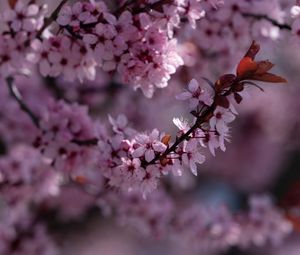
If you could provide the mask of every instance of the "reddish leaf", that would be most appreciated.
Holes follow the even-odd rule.
[[[253,61],[256,55],[259,51],[260,49],[260,45],[255,41],[253,41],[250,47],[244,57],[248,57],[252,59]]]
[[[300,232],[300,220],[299,216],[291,214],[292,213],[288,213],[287,212],[286,217],[292,224],[295,231],[296,230],[298,232]]]
[[[280,206],[286,209],[292,208],[295,207],[300,207],[300,181],[296,181],[289,186],[288,190],[281,200],[280,202]]]
[[[215,84],[216,91],[219,91],[226,88],[231,87],[236,79],[236,76],[232,74],[227,74],[222,76],[217,80],[217,82]]]
[[[252,58],[248,57],[244,57],[239,63],[237,67],[236,73],[239,78],[246,77],[246,78],[251,75],[257,70],[258,66],[257,64]]]
[[[160,162],[162,166],[166,166],[169,162],[169,159],[165,158],[161,158],[163,159],[160,159]]]
[[[234,84],[234,86],[233,91],[236,92],[240,92],[244,90],[244,84],[242,83],[238,83]]]
[[[268,73],[264,73],[262,74],[256,74],[251,77],[251,80],[255,80],[260,81],[274,83],[287,83],[287,80],[280,76],[275,75],[275,74]]]
[[[13,10],[18,0],[8,0],[8,3]]]
[[[226,96],[217,96],[215,100],[216,105],[218,105],[225,108],[229,108],[230,104],[229,101]]]
[[[87,183],[87,181],[86,177],[82,176],[75,176],[74,179],[75,182],[82,185]]]
[[[254,41],[253,41],[250,47],[245,56],[240,62],[237,67],[236,71],[237,75],[240,80],[254,80],[266,82],[277,83],[285,83],[288,81],[282,77],[276,75],[268,72],[270,70],[274,67],[274,64],[267,60],[255,62],[254,59],[260,48],[259,44],[258,44]]]
[[[238,105],[239,104],[240,104],[242,100],[243,99],[241,95],[237,93],[234,93],[234,98]]]
[[[168,146],[171,139],[171,135],[166,134],[161,140],[161,142],[167,146]]]
[[[255,73],[258,74],[262,74],[268,72],[273,66],[274,68],[274,64],[267,60],[263,61],[261,61],[257,62],[258,67]]]

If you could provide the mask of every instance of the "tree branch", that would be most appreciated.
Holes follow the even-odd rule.
[[[198,117],[195,123],[187,132],[183,134],[179,137],[177,137],[176,141],[172,144],[173,145],[166,150],[166,151],[161,154],[156,155],[154,159],[152,161],[143,163],[143,166],[146,167],[149,165],[155,164],[158,160],[166,158],[170,153],[175,152],[178,147],[182,142],[190,139],[190,135],[198,128],[204,123],[206,122],[208,117],[213,113],[216,107],[216,105],[214,102],[206,111]]]
[[[281,29],[285,29],[291,31],[291,26],[287,24],[282,24],[275,20],[271,18],[266,15],[261,14],[245,13],[241,13],[243,17],[253,18],[259,20],[264,20],[268,21],[274,25],[275,26],[276,26]]]
[[[7,84],[10,94],[16,101],[19,105],[22,111],[24,111],[30,118],[34,124],[37,128],[40,128],[39,123],[39,119],[32,111],[23,100],[23,99],[18,89],[14,84],[14,80],[13,77],[8,77],[6,80]]]
[[[99,140],[98,138],[91,138],[93,139],[85,140],[79,140],[75,139],[71,140],[71,142],[76,144],[80,146],[96,146],[98,144]]]
[[[55,20],[56,20],[60,11],[64,5],[68,0],[62,0],[55,10],[52,13],[49,18],[46,18],[44,24],[40,30],[38,31],[37,36],[39,38],[40,38],[45,29]]]

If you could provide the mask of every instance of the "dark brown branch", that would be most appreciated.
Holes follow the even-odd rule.
[[[65,97],[65,91],[63,87],[58,86],[57,82],[55,78],[51,77],[48,76],[43,79],[44,80],[44,84],[47,89],[51,92],[56,99],[62,99],[66,101],[67,101]]]
[[[143,163],[143,166],[146,167],[149,165],[155,164],[157,161],[163,159],[167,157],[170,153],[175,152],[179,145],[184,141],[186,141],[190,139],[190,135],[198,128],[204,123],[206,122],[210,115],[214,112],[216,105],[214,104],[211,106],[202,113],[197,119],[194,125],[185,133],[178,137],[171,147],[168,148],[164,153],[156,155],[156,156],[152,161]]]
[[[23,100],[23,99],[19,91],[15,85],[14,84],[14,80],[12,77],[8,77],[6,80],[7,84],[10,94],[16,101],[19,105],[21,109],[22,110],[28,115],[34,124],[37,128],[40,128],[39,123],[39,119],[32,111]]]
[[[14,79],[11,77],[9,77],[6,79],[9,91],[11,95],[16,101],[19,105],[22,110],[28,115],[36,127],[40,129],[39,120],[39,119],[33,112],[25,102],[24,102],[22,97],[16,86],[14,84]],[[71,142],[81,146],[93,146],[97,145],[99,140],[96,138],[91,138],[93,139],[85,140],[81,140],[73,139]]]
[[[266,15],[261,14],[247,13],[241,13],[243,17],[253,18],[257,20],[264,20],[268,21],[273,24],[273,25],[278,27],[278,28],[287,30],[291,31],[291,26],[287,24],[284,24],[280,23],[277,21],[271,18]]]
[[[146,4],[144,7],[140,8],[139,5],[140,4],[139,1],[136,1],[128,0],[126,3],[117,10],[115,12],[116,17],[126,10],[130,10],[132,13],[133,14],[138,14],[142,12],[149,12],[150,10],[154,10],[162,12],[162,9],[163,5],[167,4],[171,4],[175,1],[173,0],[161,0],[152,4]]]
[[[128,9],[131,4],[134,3],[134,0],[129,0],[126,2],[119,8],[113,13],[117,16],[118,16],[127,9]]]
[[[96,146],[98,144],[99,140],[98,138],[91,138],[93,139],[85,140],[81,140],[73,139],[71,142],[76,144],[80,146]]]
[[[45,19],[44,24],[40,30],[38,31],[37,36],[39,38],[40,38],[45,29],[55,20],[56,20],[60,11],[64,5],[68,0],[62,0],[55,10],[54,10],[50,16],[50,17]]]

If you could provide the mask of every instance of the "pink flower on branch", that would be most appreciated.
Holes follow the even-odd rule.
[[[158,153],[163,153],[166,149],[167,148],[165,144],[164,144],[159,140],[160,136],[159,131],[155,129],[148,135],[143,135],[143,134],[136,136],[135,141],[136,139],[136,144],[133,146],[137,148],[132,152],[132,156],[137,158],[144,157],[147,162],[148,162],[152,161],[155,157],[157,152]]]

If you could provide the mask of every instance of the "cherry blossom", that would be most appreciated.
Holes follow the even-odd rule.
[[[161,153],[165,151],[166,149],[166,145],[159,141],[159,137],[160,135],[158,130],[154,129],[149,135],[140,135],[136,136],[136,146],[135,144],[136,149],[133,151],[132,156],[135,157],[140,157],[144,156],[146,161],[149,162],[155,158],[155,153]]]
[[[93,159],[95,151],[92,149],[86,149],[80,146],[80,141],[82,141],[95,138],[96,132],[92,122],[87,114],[87,108],[75,104],[70,106],[61,101],[60,102],[51,104],[40,121],[40,125],[42,132],[38,135],[33,143],[35,147],[39,148],[44,155],[53,161],[52,163],[54,167],[61,171],[74,171],[74,173],[81,170],[81,168],[85,168],[94,161]]]
[[[3,20],[8,23],[11,28],[12,28],[14,32],[24,31],[29,32],[38,31],[36,30],[40,29],[43,24],[43,16],[39,16],[45,13],[45,6],[40,6],[31,2],[27,0],[23,1],[17,1],[17,2],[13,10],[12,9],[6,10],[3,14]]]
[[[184,154],[183,153],[182,159],[184,164],[188,165],[194,175],[197,175],[197,170],[196,163],[202,164],[205,160],[205,157],[198,152],[197,143],[196,141],[192,141],[187,143]]]
[[[214,116],[210,119],[210,124],[211,128],[215,128],[218,133],[221,134],[226,134],[228,130],[227,124],[231,122],[235,119],[235,115],[228,109],[221,107],[217,107],[214,112]]]
[[[196,79],[192,79],[188,85],[188,90],[176,96],[177,100],[189,100],[190,108],[193,109],[197,107],[198,106],[202,106],[202,104],[209,106],[212,104],[213,100],[213,92],[212,88],[209,88],[206,86],[201,87]]]

